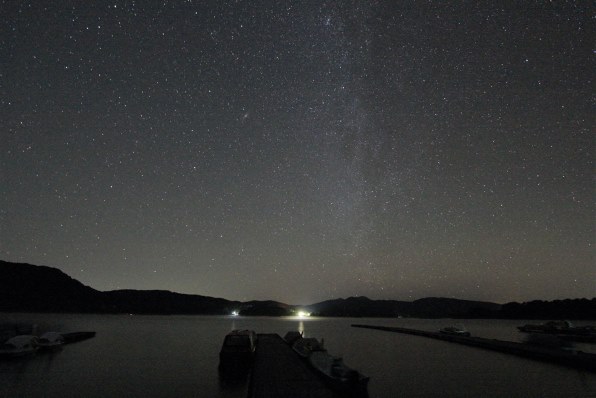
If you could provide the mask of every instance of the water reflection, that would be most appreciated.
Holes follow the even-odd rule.
[[[408,397],[471,396],[498,398],[505,396],[535,397],[554,396],[596,397],[596,374],[488,351],[412,336],[353,328],[352,322],[435,331],[445,326],[445,319],[365,319],[237,317],[150,316],[35,314],[35,322],[47,324],[53,330],[96,330],[97,338],[66,346],[56,353],[39,354],[28,359],[0,361],[0,397],[47,398],[63,398],[67,396],[84,396],[88,398],[101,398],[126,395],[152,398],[173,396],[180,397],[244,398],[248,395],[249,372],[233,368],[228,373],[219,369],[219,353],[225,336],[232,329],[247,329],[262,333],[276,333],[283,337],[290,330],[304,333],[311,337],[324,338],[330,352],[341,354],[347,363],[371,378],[369,389],[370,396],[376,398]],[[523,337],[516,328],[523,320],[465,320],[466,327],[474,336],[519,342]],[[32,314],[10,314],[15,322],[31,321]],[[596,351],[594,344],[585,344],[579,349]]]

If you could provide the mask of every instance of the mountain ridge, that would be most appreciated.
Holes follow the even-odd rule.
[[[477,301],[438,297],[429,297],[415,300],[411,302],[395,300],[374,300],[364,296],[332,299],[308,305],[293,305],[271,300],[255,300],[244,302],[206,296],[172,292],[167,290],[143,290],[127,289],[100,291],[85,285],[57,268],[23,263],[13,263],[0,260],[0,312],[55,312],[166,314],[227,315],[233,312],[248,316],[284,316],[296,314],[299,310],[308,311],[314,315],[333,317],[407,317],[430,318],[534,318],[538,316],[542,318],[562,317],[566,314],[572,314],[574,319],[592,319],[596,313],[596,299],[555,300],[554,302],[534,301],[526,303],[514,303],[500,304],[483,301]]]

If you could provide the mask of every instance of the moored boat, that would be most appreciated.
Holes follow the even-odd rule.
[[[303,338],[296,340],[292,346],[292,348],[300,357],[304,358],[308,358],[313,352],[318,351],[326,351],[323,345],[323,340],[319,341],[315,338]]]
[[[0,323],[0,342],[4,342],[10,338],[21,335],[38,335],[38,327],[36,324],[22,323]]]
[[[312,367],[335,389],[350,396],[367,396],[367,386],[369,378],[363,375],[357,371],[351,368],[344,363],[342,358],[332,356],[326,351],[313,351],[308,359]]]
[[[61,333],[55,332],[47,332],[39,337],[38,344],[40,350],[53,350],[58,349],[62,347],[64,343],[64,338]]]
[[[556,334],[568,331],[575,327],[568,321],[551,321],[541,324],[528,324],[521,326],[517,326],[518,330],[522,332],[533,333],[543,333]]]
[[[470,337],[470,332],[465,329],[462,325],[457,325],[455,326],[451,326],[445,327],[439,330],[440,333],[443,334],[449,335],[466,337]]]
[[[38,337],[31,335],[19,335],[9,339],[0,346],[0,358],[12,358],[25,356],[33,354],[37,351],[38,347]]]
[[[541,324],[528,324],[517,327],[520,332],[545,334],[554,335],[562,339],[585,342],[596,342],[596,326],[575,326],[569,321],[563,320],[565,321],[551,321]]]
[[[252,361],[256,349],[257,337],[255,332],[251,330],[233,330],[232,332],[228,333],[224,339],[220,353],[220,362],[233,361]]]
[[[289,345],[293,345],[295,342],[303,337],[303,333],[302,332],[294,331],[290,331],[285,334],[284,339]]]

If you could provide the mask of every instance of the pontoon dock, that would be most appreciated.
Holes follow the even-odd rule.
[[[248,398],[340,398],[337,394],[326,385],[323,381],[291,348],[278,334],[258,334],[258,340],[248,393]]]
[[[443,340],[450,342],[472,346],[511,354],[586,370],[596,372],[596,354],[587,353],[579,351],[566,350],[536,345],[476,337],[468,337],[444,334],[437,332],[432,332],[406,328],[353,324],[352,327],[364,328],[399,333],[414,335]]]

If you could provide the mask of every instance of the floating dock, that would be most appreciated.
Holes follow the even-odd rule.
[[[328,387],[323,381],[291,348],[278,334],[258,334],[258,340],[248,393],[248,398],[337,398],[341,397]]]
[[[353,324],[352,327],[364,328],[427,337],[460,344],[482,348],[549,362],[586,370],[596,373],[596,354],[586,353],[578,351],[558,349],[529,344],[476,337],[468,337],[452,335],[406,328]]]

